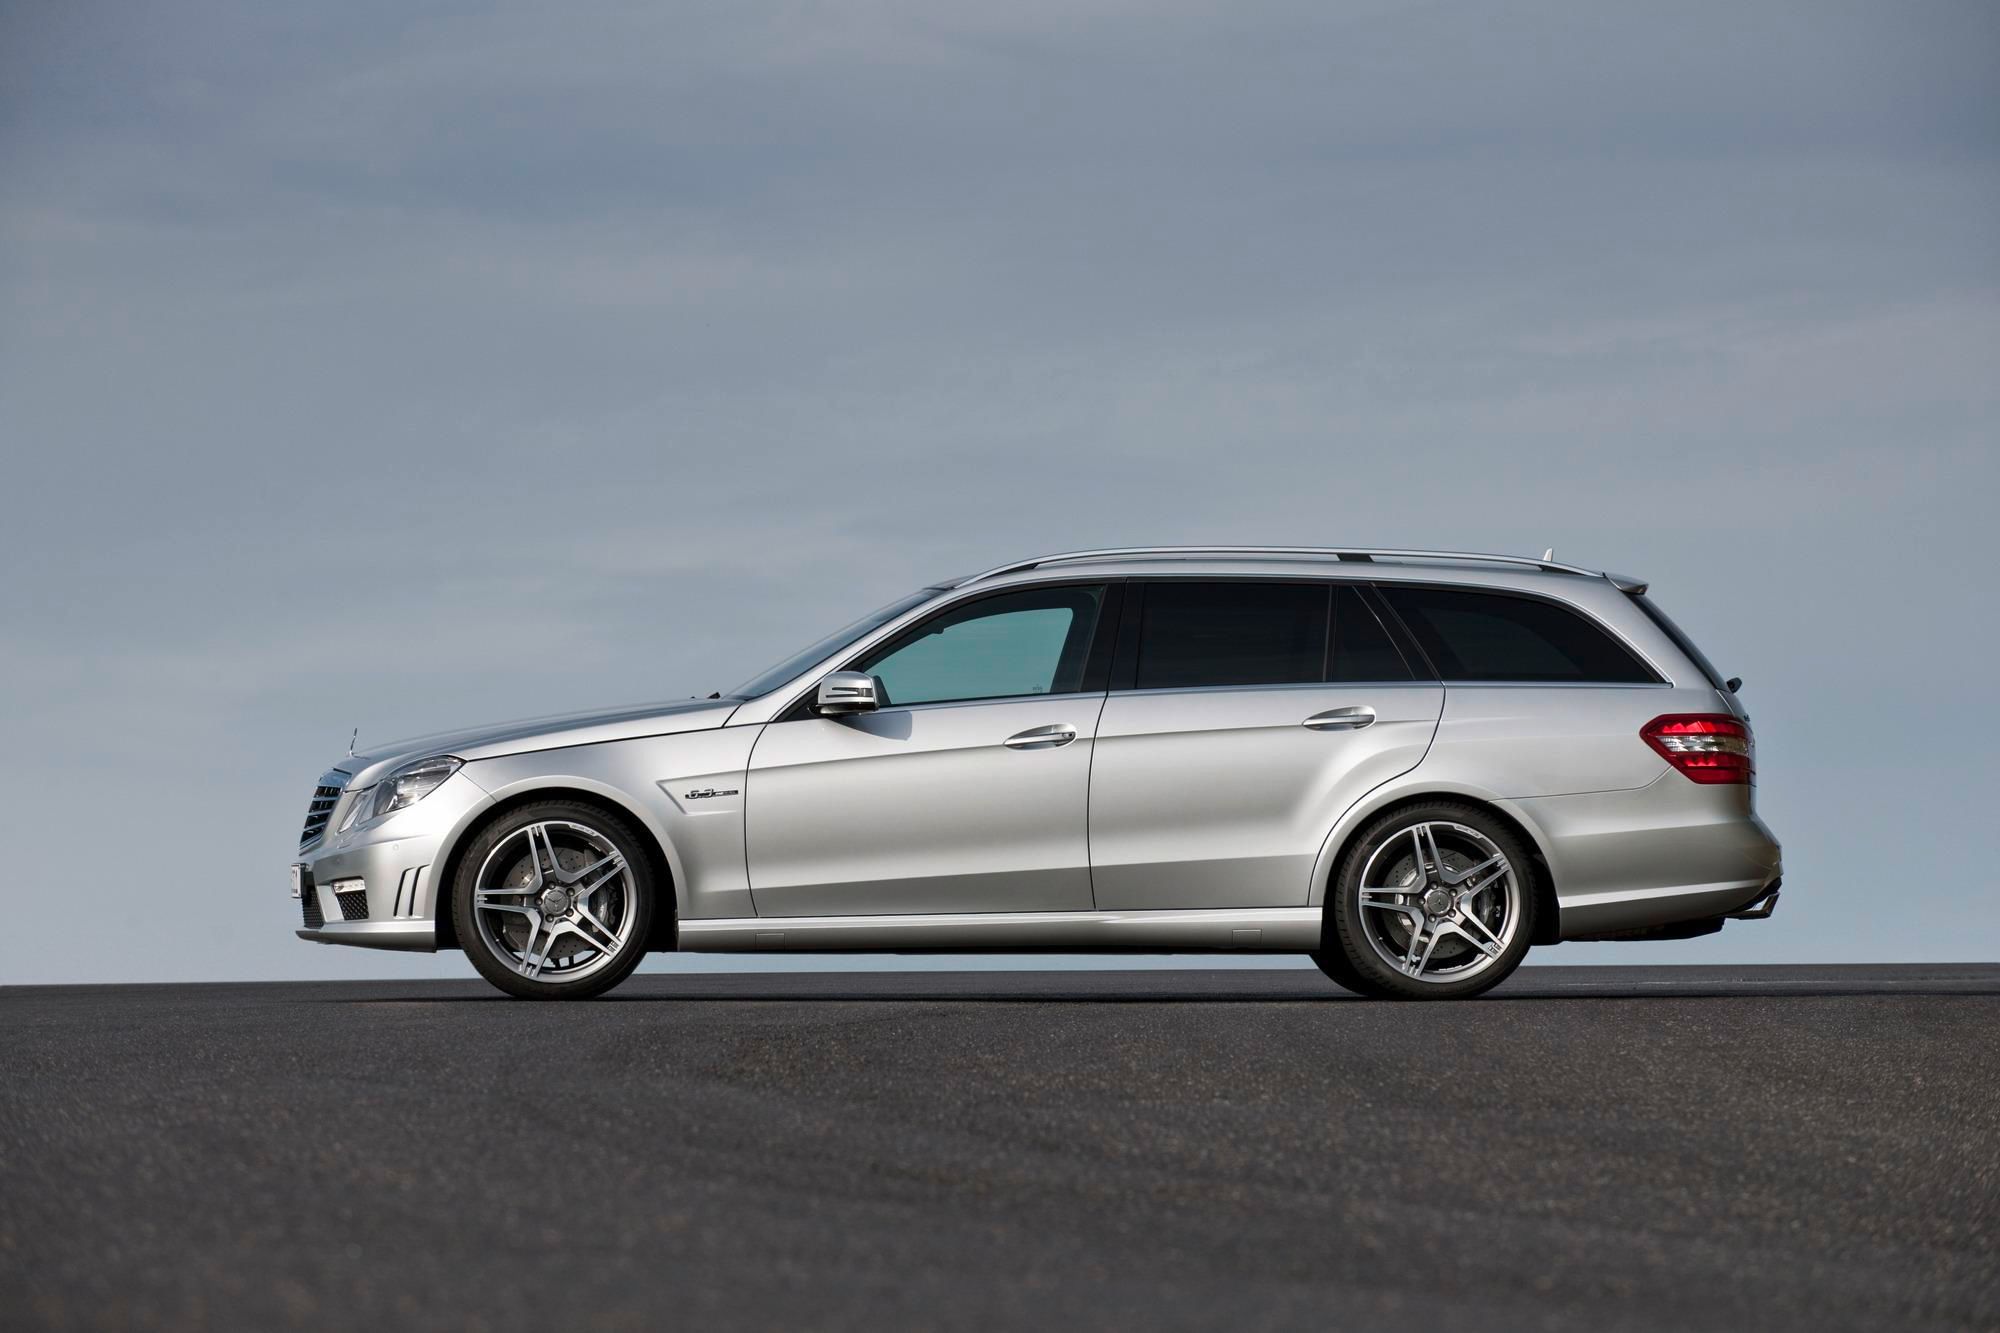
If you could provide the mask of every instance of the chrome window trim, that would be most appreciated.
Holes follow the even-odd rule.
[[[1108,693],[1117,697],[1291,691],[1299,692],[1356,689],[1437,689],[1443,687],[1443,681],[1406,679],[1393,681],[1327,681],[1195,686],[1182,686],[1112,689]]]
[[[1583,681],[1503,681],[1467,680],[1449,681],[1441,680],[1430,682],[1448,689],[1476,688],[1485,689],[1597,689],[1669,690],[1681,688],[1670,680],[1643,682]]]

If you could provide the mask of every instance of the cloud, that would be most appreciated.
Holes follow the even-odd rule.
[[[367,3],[306,11],[213,0],[167,11],[60,5],[7,16],[0,48],[0,443],[9,482],[0,532],[0,682],[16,705],[0,723],[0,834],[149,867],[142,886],[79,862],[72,884],[107,931],[103,954],[10,963],[0,977],[332,974],[421,964],[290,949],[276,880],[307,784],[356,723],[373,736],[723,687],[867,608],[930,580],[1045,549],[1151,541],[1341,542],[1541,550],[1650,575],[1677,616],[1753,685],[1770,811],[1798,867],[1782,930],[1691,943],[1671,956],[1926,957],[2000,942],[1996,908],[1871,834],[1995,795],[1971,720],[1991,712],[1974,669],[2000,646],[1954,572],[1983,568],[1987,499],[2000,485],[1992,373],[2000,345],[2000,96],[1989,5],[1696,4],[1638,12],[1537,4],[1492,14],[1418,5],[972,3],[423,6]],[[1863,753],[1825,721],[1912,679],[1897,705],[1912,722]],[[1913,873],[1966,930],[1947,942],[1869,896]],[[261,925],[255,948],[140,909],[158,891]],[[98,816],[139,775],[173,794]]]

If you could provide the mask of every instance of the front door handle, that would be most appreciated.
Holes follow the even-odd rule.
[[[1353,706],[1328,710],[1314,715],[1301,722],[1307,728],[1320,731],[1336,731],[1359,730],[1376,722],[1376,712],[1369,706]]]
[[[1007,747],[1019,750],[1057,748],[1071,743],[1077,736],[1076,730],[1066,724],[1052,724],[1021,732],[1006,739],[1003,743]]]

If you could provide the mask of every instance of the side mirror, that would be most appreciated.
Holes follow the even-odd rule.
[[[884,692],[878,678],[869,674],[850,671],[836,671],[825,676],[817,686],[814,709],[822,716],[840,716],[874,711],[879,708],[881,696]]]

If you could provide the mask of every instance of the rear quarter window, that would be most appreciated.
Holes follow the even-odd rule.
[[[1569,608],[1535,598],[1474,590],[1388,585],[1378,587],[1445,681],[1483,681],[1517,683],[1575,683],[1656,684],[1658,676],[1602,627]]]
[[[1632,597],[1634,601],[1657,627],[1670,639],[1716,689],[1727,692],[1728,688],[1726,679],[1714,664],[1672,618],[1644,593]]]

